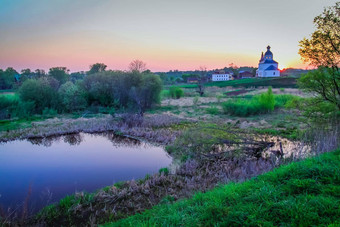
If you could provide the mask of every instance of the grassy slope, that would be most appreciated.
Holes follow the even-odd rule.
[[[217,188],[206,193],[197,193],[193,198],[179,201],[172,204],[163,204],[145,212],[122,220],[116,223],[109,224],[109,226],[189,226],[229,226],[237,225],[260,226],[299,225],[303,226],[318,225],[329,225],[336,226],[340,225],[340,150],[316,157],[284,166],[245,182],[241,183],[231,183]]]

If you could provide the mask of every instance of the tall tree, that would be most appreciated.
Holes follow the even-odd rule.
[[[134,60],[130,63],[128,69],[129,67],[129,70],[133,72],[133,71],[142,72],[146,70],[146,63],[145,63],[142,61],[137,59],[135,60]]]
[[[88,73],[88,74],[92,74],[100,72],[104,72],[106,69],[107,67],[108,66],[103,63],[96,63],[92,65],[90,65],[90,69]]]
[[[14,69],[12,67],[8,67],[5,71],[0,70],[0,89],[12,89],[14,84],[15,84],[16,79],[16,75],[18,75],[18,72]]]
[[[302,77],[299,81],[300,86],[304,89],[315,93],[319,95],[319,99],[321,98],[325,101],[334,104],[340,111],[340,74],[339,70],[340,60],[340,2],[336,2],[335,6],[325,8],[322,14],[314,18],[314,22],[316,29],[309,39],[305,38],[300,41],[300,46],[299,53],[304,61],[310,63],[310,65],[320,68],[317,71],[311,72]]]
[[[68,81],[69,79],[69,70],[65,67],[53,67],[55,68],[50,68],[49,73],[50,77],[51,76],[60,82],[60,85]]]

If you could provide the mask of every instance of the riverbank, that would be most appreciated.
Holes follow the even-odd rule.
[[[154,114],[145,116],[143,120],[133,121],[137,119],[131,119],[134,115],[129,116],[123,115],[117,115],[115,118],[110,115],[101,115],[91,118],[79,118],[75,119],[69,118],[52,118],[40,121],[31,122],[29,127],[11,130],[4,130],[0,131],[0,142],[5,142],[20,139],[44,138],[49,137],[82,132],[89,133],[94,133],[112,131],[120,135],[144,139],[149,142],[157,143],[165,145],[170,143],[175,140],[176,136],[181,132],[178,130],[171,130],[166,127],[188,121],[177,117],[164,114]]]
[[[197,193],[192,198],[183,200],[176,202],[168,201],[164,204],[158,205],[152,209],[120,221],[105,226],[207,226],[213,225],[230,226],[237,225],[256,226],[260,225],[277,226],[283,225],[306,226],[314,225],[331,226],[336,226],[340,225],[340,212],[339,208],[340,204],[340,168],[340,150],[328,153],[284,166],[245,182],[241,183],[231,183],[217,188],[206,193]]]

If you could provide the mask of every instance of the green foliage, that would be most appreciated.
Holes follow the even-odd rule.
[[[290,88],[296,88],[296,78],[292,77],[280,77],[276,78],[250,78],[235,80],[225,81],[211,82],[205,83],[205,85],[203,86],[210,87],[208,86],[225,87],[229,86],[234,87],[254,87],[271,86],[274,88],[283,88],[281,87]],[[197,84],[187,84],[183,85],[179,85],[179,87],[184,88],[193,88],[191,89],[197,88]]]
[[[168,168],[162,168],[160,169],[159,170],[159,174],[164,174],[166,177],[168,175],[170,171],[169,170]]]
[[[169,90],[169,94],[171,98],[179,99],[180,98],[184,95],[184,91],[181,88],[173,86],[174,87],[170,87]]]
[[[41,78],[37,80],[29,79],[24,82],[20,88],[18,92],[21,101],[34,103],[35,111],[33,112],[41,114],[43,109],[45,108],[56,109],[60,108],[59,103],[59,97],[57,92],[55,88],[53,88],[55,80],[51,79],[43,78]]]
[[[65,110],[71,112],[78,110],[84,109],[86,105],[85,92],[78,86],[69,81],[68,81],[59,88],[58,92],[60,96],[61,103],[62,103]]]
[[[90,65],[90,69],[88,73],[88,74],[92,74],[100,72],[104,72],[107,67],[108,66],[103,63],[96,63],[92,65]]]
[[[231,183],[216,188],[206,193],[198,193],[191,198],[171,203],[164,201],[164,203],[144,212],[119,221],[108,226],[228,226],[317,226],[338,226],[340,223],[340,210],[338,209],[340,202],[339,194],[340,190],[339,183],[340,185],[340,150],[333,152],[324,154],[320,156],[283,166],[265,174],[242,183]]]
[[[258,102],[258,101],[254,99],[248,100],[240,99],[236,99],[238,100],[232,100],[222,103],[222,108],[224,113],[227,114],[234,116],[245,117],[252,115],[255,115],[266,112],[261,106]]]
[[[300,46],[299,53],[304,61],[309,63],[314,66],[323,66],[338,69],[340,56],[339,46],[340,44],[340,21],[339,17],[340,13],[340,2],[336,2],[334,6],[328,7],[324,9],[323,13],[318,16],[314,18],[314,22],[316,29],[312,34],[309,39],[304,38],[304,39],[300,41]]]
[[[287,107],[285,106],[292,102],[292,100],[301,99],[300,97],[288,94],[283,94],[285,95],[274,95],[275,105],[274,104],[275,108]]]
[[[258,102],[262,109],[263,110],[269,112],[273,111],[274,110],[275,102],[273,92],[271,87],[269,87],[266,93],[264,93],[260,94],[258,98]]]
[[[278,108],[283,107],[291,100],[296,96],[290,95],[273,95],[271,87],[269,87],[267,92],[253,97],[249,100],[243,99],[232,100],[222,103],[223,112],[230,115],[235,116],[246,117],[252,115],[256,115],[270,112],[274,110],[274,108]]]
[[[70,77],[69,73],[68,75],[69,70],[65,67],[53,67],[55,68],[50,68],[49,73],[50,76],[59,81],[60,84],[62,84],[68,81]]]
[[[327,102],[337,106],[338,110],[340,110],[340,72],[333,68],[321,67],[318,69],[310,72],[301,77],[298,81],[298,86],[304,90],[304,91],[309,92],[315,93],[318,95],[318,99],[322,99],[325,102]]]
[[[219,109],[218,108],[213,106],[214,107],[210,107],[205,109],[207,113],[213,115],[217,115],[219,113]]]
[[[57,113],[58,112],[54,109],[50,109],[46,107],[45,107],[42,112],[42,115],[45,116],[55,116]]]
[[[117,71],[107,71],[88,75],[84,80],[83,87],[87,94],[86,95],[89,104],[92,105],[113,106],[117,108],[125,107],[123,108],[132,107],[137,108],[139,112],[143,112],[147,109],[160,102],[160,95],[162,88],[162,83],[158,75],[147,73],[140,73],[136,70],[128,73]]]
[[[197,106],[197,105],[199,101],[199,96],[195,96],[193,100],[193,105],[196,106]]]
[[[140,113],[144,113],[146,109],[150,109],[151,108],[153,104],[159,104],[160,102],[160,95],[162,88],[162,83],[158,75],[153,74],[149,73],[144,73],[139,75],[141,75],[141,81],[139,85],[135,87],[132,87],[130,91],[130,97],[135,103],[138,107]]]
[[[12,89],[14,87],[15,83],[15,76],[19,74],[12,68],[10,67],[4,71],[0,69],[0,90],[7,89]]]

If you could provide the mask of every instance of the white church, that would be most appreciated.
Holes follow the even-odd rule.
[[[267,50],[263,56],[263,52],[262,52],[260,61],[259,62],[258,70],[256,72],[256,76],[259,77],[278,77],[280,76],[280,72],[278,68],[278,62],[274,61],[273,58],[273,54],[270,50],[271,47],[269,46],[268,45]]]

